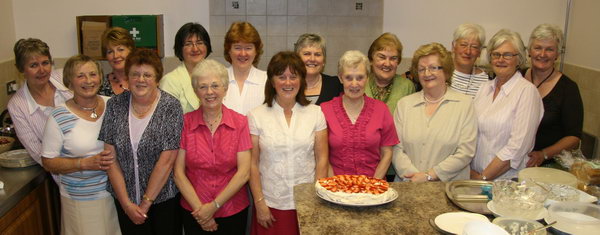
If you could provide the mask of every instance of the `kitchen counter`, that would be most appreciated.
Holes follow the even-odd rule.
[[[371,234],[436,234],[437,232],[429,225],[428,220],[446,212],[461,211],[445,196],[445,184],[441,182],[414,183],[408,182],[394,182],[389,185],[399,193],[398,199],[385,205],[369,207],[351,207],[334,204],[319,198],[316,194],[313,182],[294,186],[294,195],[301,234],[360,234],[364,235]]]
[[[43,183],[47,176],[47,174],[42,167],[37,165],[21,168],[8,168],[0,167],[0,181],[4,182],[4,189],[0,189],[0,217],[4,216],[7,212],[41,184]]]

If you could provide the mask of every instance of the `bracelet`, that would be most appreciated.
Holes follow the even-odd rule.
[[[257,204],[259,202],[264,200],[264,197],[262,197],[260,198],[253,203]]]
[[[213,200],[214,203],[216,208],[218,209],[222,206],[215,200]]]
[[[151,199],[146,195],[144,193],[143,197],[143,200],[148,201],[149,201],[151,204],[155,201]]]
[[[481,174],[482,180],[487,181],[487,177],[485,175]]]
[[[547,155],[543,149],[541,151],[543,155],[544,159],[544,160],[548,160],[549,159]]]
[[[427,178],[427,181],[433,181],[433,178],[430,174],[426,173],[425,174]]]

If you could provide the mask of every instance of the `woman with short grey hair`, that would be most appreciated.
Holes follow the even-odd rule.
[[[451,88],[461,93],[474,97],[481,85],[489,80],[488,74],[482,69],[476,66],[476,62],[480,56],[485,43],[485,31],[482,26],[477,24],[466,23],[458,26],[458,27],[454,32],[452,44],[453,59],[455,69],[452,75],[452,81]]]
[[[545,112],[537,132],[533,151],[528,155],[530,159],[526,167],[543,166],[554,165],[553,157],[562,151],[577,148],[582,133],[583,119],[583,106],[581,96],[577,84],[568,77],[555,69],[555,64],[559,57],[563,42],[563,34],[561,29],[555,25],[541,24],[534,29],[530,37],[528,50],[531,63],[531,68],[526,72],[524,77],[536,86],[543,102]]]
[[[326,43],[324,38],[317,34],[307,33],[300,36],[295,44],[295,51],[301,58],[305,65],[307,72],[306,78],[307,87],[305,91],[306,98],[314,104],[319,105],[320,103],[328,101],[339,95],[343,90],[343,88],[337,77],[324,74],[323,71],[325,67],[326,57]]]
[[[478,135],[476,153],[471,165],[471,179],[484,180],[492,180],[496,178],[510,179],[517,176],[517,172],[524,168],[528,159],[527,155],[533,148],[535,133],[544,111],[539,93],[531,83],[524,79],[518,69],[526,63],[525,56],[525,48],[519,34],[506,29],[502,29],[494,35],[488,44],[488,58],[495,76],[494,80],[488,81],[481,86],[474,100],[474,106],[478,124]]]

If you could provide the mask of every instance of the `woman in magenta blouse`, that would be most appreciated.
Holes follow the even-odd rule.
[[[250,151],[252,147],[247,118],[226,107],[222,103],[228,87],[228,73],[223,65],[213,60],[208,59],[200,62],[194,69],[191,76],[193,88],[201,103],[199,109],[185,114],[180,148],[174,170],[175,181],[183,197],[181,201],[182,213],[185,234],[204,234],[208,232],[216,232],[210,234],[244,234],[246,230],[247,209],[249,204],[247,191],[244,187],[249,178],[250,164]]]
[[[359,51],[347,51],[342,56],[338,64],[338,76],[344,88],[344,93],[330,101],[321,104],[321,108],[325,116],[328,125],[329,157],[331,167],[329,175],[352,174],[357,174],[370,176],[383,179],[390,165],[392,156],[392,147],[399,143],[391,114],[385,103],[365,96],[365,86],[368,80],[369,66],[368,58]]]

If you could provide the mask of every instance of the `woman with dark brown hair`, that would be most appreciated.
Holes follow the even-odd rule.
[[[127,77],[124,69],[127,56],[135,49],[135,44],[127,29],[119,27],[111,27],[104,32],[101,39],[101,46],[102,52],[108,63],[112,67],[112,72],[108,73],[105,78],[99,91],[99,95],[110,96],[114,96],[128,89]]]
[[[324,116],[319,107],[310,103],[304,96],[306,69],[300,57],[295,52],[279,52],[271,60],[268,66],[267,73],[269,79],[266,84],[264,104],[252,110],[248,115],[251,138],[253,144],[250,173],[250,185],[254,199],[255,209],[252,225],[252,234],[298,234],[299,232],[293,194],[294,185],[311,182],[326,176],[328,164],[327,128]]]

